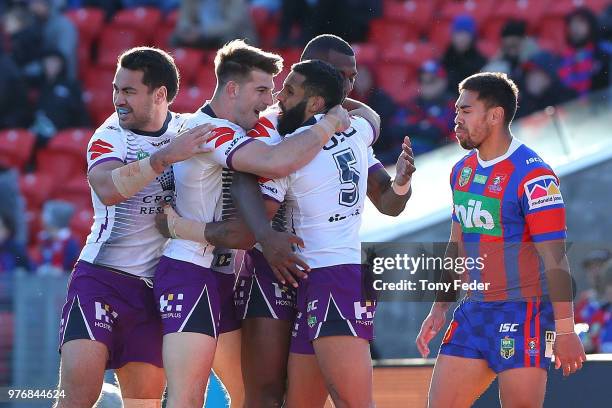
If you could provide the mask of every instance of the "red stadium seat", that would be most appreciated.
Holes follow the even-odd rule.
[[[87,208],[91,207],[91,191],[85,174],[81,174],[80,176],[74,177],[65,183],[63,183],[61,188],[55,189],[52,194],[52,198],[69,202],[75,206],[75,208]]]
[[[446,19],[436,19],[430,28],[428,33],[428,37],[430,42],[435,45],[435,47],[443,52],[445,51],[449,44],[451,39],[451,21]]]
[[[435,5],[435,1],[426,1],[410,0],[408,1],[386,1],[384,4],[383,14],[386,20],[397,20],[415,27],[420,31],[427,28],[432,22]]]
[[[108,67],[112,68],[116,67],[117,61],[120,54],[124,51],[132,47],[146,45],[146,39],[141,32],[135,29],[125,28],[119,28],[112,25],[107,25],[102,31],[98,48],[98,65],[104,67]]]
[[[102,9],[91,7],[85,7],[83,8],[73,9],[66,12],[65,14],[75,25],[79,34],[79,43],[85,43],[90,45],[97,38],[101,31],[104,24],[105,13]]]
[[[37,209],[30,209],[26,209],[25,217],[27,225],[28,230],[29,244],[33,244],[35,245],[38,241],[38,237],[39,233],[42,229],[41,212]]]
[[[355,53],[356,59],[358,65],[370,65],[374,64],[378,61],[380,57],[378,48],[375,44],[369,43],[363,43],[361,44],[353,44],[352,47]]]
[[[538,24],[537,33],[538,40],[546,44],[545,48],[556,53],[560,53],[566,46],[566,33],[564,17],[544,16]]]
[[[80,243],[84,244],[87,237],[91,231],[91,229],[93,222],[93,210],[90,203],[89,207],[84,207],[78,210],[74,213],[70,223],[70,227],[73,233]]]
[[[489,41],[485,39],[478,41],[477,46],[478,50],[488,59],[494,57],[497,53],[499,49],[499,43],[493,41]]]
[[[53,175],[54,188],[64,189],[66,181],[78,176],[85,175],[86,169],[82,162],[82,158],[78,158],[75,154],[45,148],[38,151],[36,155],[36,164],[37,172],[44,174],[49,174]]]
[[[384,50],[382,54],[382,60],[385,62],[403,63],[411,65],[418,69],[423,62],[437,57],[439,53],[435,46],[430,43],[415,42],[391,45]]]
[[[81,162],[79,168],[86,169],[86,160],[87,148],[89,141],[95,130],[87,128],[74,128],[72,129],[66,129],[59,132],[51,139],[46,149],[73,155],[77,161]]]
[[[3,166],[21,169],[26,165],[31,156],[36,137],[28,129],[9,129],[7,130],[0,131],[0,165]]]
[[[153,46],[163,49],[167,49],[171,47],[171,39],[174,32],[174,28],[167,25],[163,25],[157,29],[154,34],[151,41]]]
[[[182,113],[193,112],[203,105],[206,100],[212,98],[212,92],[208,93],[204,93],[200,88],[196,86],[190,87],[182,87],[179,92],[170,109],[174,112],[178,112]]]
[[[452,20],[457,16],[467,14],[472,16],[478,25],[482,24],[491,14],[494,8],[497,4],[497,0],[463,0],[459,1],[455,1],[445,2],[440,11],[440,15],[443,19]]]
[[[383,48],[392,44],[402,44],[404,43],[418,40],[419,34],[415,27],[406,23],[405,21],[400,21],[392,19],[374,19],[370,24],[370,28],[368,37],[368,41],[376,44],[379,48]]]
[[[114,78],[116,67],[109,67],[91,66],[85,73],[83,79],[84,86],[86,89],[95,88],[106,88],[112,92]]]
[[[597,13],[602,12],[607,6],[611,4],[609,0],[552,0],[546,11],[546,15],[552,17],[563,17],[570,13],[575,9],[579,7],[587,7]]]
[[[168,13],[165,17],[163,21],[163,25],[168,26],[174,28],[176,25],[178,21],[180,16],[179,13],[180,13],[179,9],[175,9]]]
[[[86,89],[83,94],[83,99],[87,107],[88,112],[96,127],[102,124],[114,111],[112,85],[108,84],[101,84],[98,86]]]
[[[279,13],[270,13],[265,7],[251,7],[250,10],[251,18],[253,22],[262,47],[267,48],[272,47],[278,36],[279,21],[280,17]]]
[[[19,182],[20,186],[20,190],[26,201],[27,208],[33,210],[37,210],[41,208],[44,202],[50,198],[55,183],[53,174],[48,174],[40,172],[35,173],[31,173],[21,176]]]
[[[491,24],[492,21],[498,23],[500,30],[505,21],[509,19],[524,20],[530,28],[535,28],[540,20],[548,11],[550,0],[503,0],[500,4],[495,7],[491,17],[487,23],[487,24]],[[497,38],[499,38],[499,29],[497,32]],[[486,36],[487,38],[492,39],[494,38]]]
[[[112,27],[119,28],[133,29],[137,30],[141,33],[145,40],[149,40],[162,21],[162,13],[158,8],[152,7],[138,7],[134,8],[129,8],[118,11],[113,17],[111,24]]]
[[[178,48],[171,53],[180,72],[181,82],[185,86],[194,83],[196,74],[197,74],[203,60],[204,52],[196,49],[184,48]]]
[[[211,99],[213,95],[214,91],[216,87],[216,80],[213,69],[207,69],[201,66],[198,74],[196,78],[196,85],[200,90],[204,98],[203,103],[205,99]]]
[[[411,90],[412,84],[415,78],[416,70],[413,65],[404,63],[387,63],[383,62],[377,66],[375,74],[377,84],[389,94],[392,98],[398,102],[406,102],[410,97],[413,92]]]

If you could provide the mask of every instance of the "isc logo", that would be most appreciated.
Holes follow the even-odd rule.
[[[517,332],[518,330],[518,324],[514,323],[504,323],[500,325],[499,331],[500,333],[507,332]]]

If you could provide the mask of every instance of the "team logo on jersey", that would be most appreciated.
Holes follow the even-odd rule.
[[[485,234],[495,236],[502,236],[501,221],[501,203],[499,199],[488,197],[466,192],[454,191],[454,211],[462,226],[463,232]]]
[[[96,320],[109,324],[113,324],[118,315],[108,304],[104,304],[96,301],[95,306]]]
[[[268,129],[273,130],[275,129],[273,123],[268,119],[262,116],[256,124],[254,128],[250,130],[247,134],[247,136],[255,138],[264,137],[270,137],[270,133],[269,133]]]
[[[213,135],[207,139],[206,143],[214,141],[214,147],[216,148],[233,139],[235,134],[235,132],[232,128],[228,127],[218,127],[212,131]]]
[[[146,152],[141,149],[137,152],[137,160],[141,160],[145,158],[150,156],[150,154]]]
[[[498,193],[502,191],[502,185],[506,177],[506,175],[502,174],[496,174],[493,178],[491,183],[488,187],[488,190],[493,193]]]
[[[475,174],[473,181],[474,183],[479,184],[486,184],[486,182],[488,178],[487,176],[479,174]]]
[[[525,183],[524,188],[528,201],[528,205],[530,210],[558,204],[563,204],[563,200],[560,192],[558,183],[555,177],[551,175],[545,175],[530,180]]]
[[[550,359],[553,355],[553,348],[555,340],[555,332],[553,331],[548,331],[548,329],[545,333],[545,357]]]
[[[472,168],[470,167],[465,167],[461,170],[460,177],[458,183],[460,187],[461,187],[465,186],[468,182],[472,173]]]
[[[514,338],[511,338],[507,336],[501,340],[500,353],[503,358],[506,359],[510,359],[515,353],[515,342]]]
[[[363,302],[354,302],[355,320],[369,319],[373,319],[375,314],[375,309],[376,301],[365,301]]]
[[[90,154],[90,160],[93,160],[105,154],[113,152],[114,146],[107,142],[100,139],[96,139],[91,145],[88,151]]]
[[[535,356],[539,355],[540,350],[539,349],[540,345],[539,344],[539,338],[535,337],[537,338],[528,338],[527,345],[527,351],[526,349],[527,354],[531,356]]]
[[[181,293],[175,294],[171,293],[169,294],[160,296],[160,312],[182,312],[182,306],[181,302],[183,299],[183,294]]]
[[[317,322],[317,320],[316,316],[313,315],[309,315],[307,321],[308,326],[311,328],[315,326]]]

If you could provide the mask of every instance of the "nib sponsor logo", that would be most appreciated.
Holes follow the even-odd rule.
[[[528,201],[528,205],[530,210],[552,205],[563,204],[563,201],[556,178],[552,174],[535,178],[526,182],[524,186],[525,191]]]

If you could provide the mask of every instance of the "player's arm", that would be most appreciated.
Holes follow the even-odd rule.
[[[101,162],[93,167],[88,173],[88,179],[92,188],[104,205],[109,206],[115,205],[129,198],[141,190],[160,174],[164,171],[166,167],[172,164],[189,158],[196,154],[210,151],[208,147],[203,147],[213,127],[209,125],[201,125],[187,131],[173,139],[168,145],[154,153],[150,156],[140,160],[125,164],[118,159],[109,161]]]
[[[295,277],[302,278],[307,277],[303,270],[309,271],[309,266],[293,252],[293,245],[304,247],[303,241],[294,234],[276,231],[273,229],[265,216],[267,208],[271,205],[270,200],[264,200],[257,178],[251,174],[236,172],[233,177],[231,189],[232,199],[241,217],[254,235],[255,239],[262,247],[262,251],[268,263],[278,280],[282,283],[289,282],[292,286],[296,285]]]
[[[563,375],[567,376],[577,371],[586,359],[583,346],[578,336],[574,330],[574,308],[572,298],[573,293],[572,286],[572,280],[566,250],[565,240],[561,239],[534,243],[544,265],[547,281],[547,285],[553,309],[556,333],[554,351],[556,369],[563,368]]]
[[[379,212],[386,215],[395,216],[399,215],[405,208],[406,204],[412,193],[411,186],[411,178],[416,169],[414,162],[414,156],[409,138],[405,137],[400,154],[396,163],[396,175],[393,181],[387,172],[384,167],[380,166],[369,172],[367,183],[367,195]]]
[[[245,144],[233,152],[232,165],[233,170],[255,174],[268,178],[276,179],[285,177],[308,164],[321,150],[335,133],[345,131],[351,123],[347,112],[341,106],[335,106],[316,124],[294,136],[290,137],[275,145],[269,145],[261,141]]]
[[[417,347],[423,358],[427,357],[430,352],[428,344],[438,333],[442,328],[446,322],[446,313],[454,303],[456,296],[456,291],[453,289],[455,285],[450,285],[450,290],[436,293],[436,298],[432,305],[430,312],[423,322],[419,333],[416,340]],[[448,245],[445,252],[445,259],[450,258],[455,259],[460,256],[460,248],[462,237],[461,225],[457,222],[453,221],[451,227],[451,233]],[[456,277],[453,271],[444,269],[442,272],[441,282],[452,282]]]
[[[374,140],[377,140],[380,134],[381,119],[377,112],[367,105],[359,101],[350,98],[346,98],[342,104],[344,108],[348,110],[351,116],[359,116],[367,120],[370,124],[375,132],[375,136]]]

